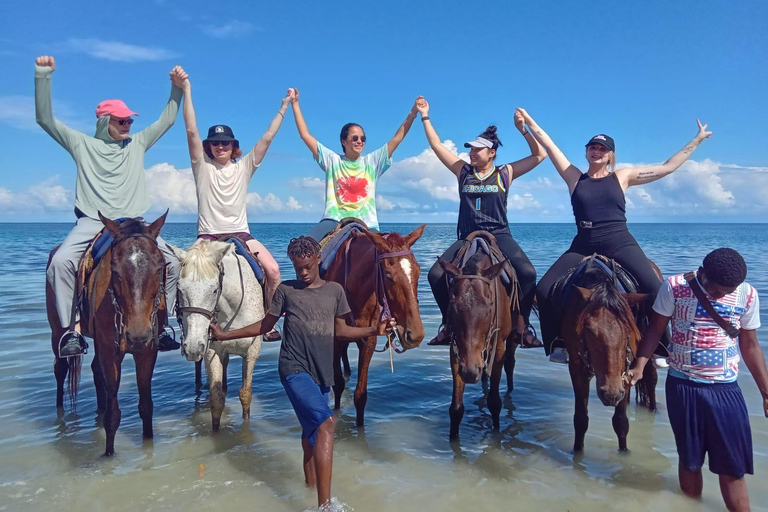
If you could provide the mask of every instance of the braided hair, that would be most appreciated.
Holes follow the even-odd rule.
[[[300,237],[291,239],[287,249],[287,255],[292,261],[296,258],[308,258],[320,254],[321,248],[317,241],[310,237],[300,236]]]
[[[709,253],[704,259],[702,266],[707,277],[721,286],[730,287],[735,287],[741,284],[746,279],[747,271],[746,263],[742,256],[735,250],[730,248],[719,248]]]

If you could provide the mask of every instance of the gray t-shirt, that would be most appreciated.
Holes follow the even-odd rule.
[[[350,311],[343,287],[335,282],[326,282],[321,286],[309,289],[301,280],[282,281],[275,292],[269,314],[278,317],[285,312],[283,335],[278,367],[280,377],[284,378],[289,375],[302,372],[309,373],[317,384],[323,386],[330,386],[334,383],[333,365],[335,317],[347,315]]]

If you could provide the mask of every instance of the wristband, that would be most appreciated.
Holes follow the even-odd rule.
[[[421,118],[422,122],[423,122],[430,119],[428,115],[426,116],[422,116]]]
[[[284,117],[283,111],[282,113],[279,109],[278,111],[278,115],[279,113],[283,118],[284,119],[285,115]]]
[[[527,129],[525,130],[522,132],[521,132],[523,136],[525,136],[529,134],[530,133]]]

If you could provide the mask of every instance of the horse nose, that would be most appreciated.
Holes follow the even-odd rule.
[[[131,331],[126,332],[126,343],[130,350],[140,350],[146,347],[152,338],[153,333],[151,327],[138,333]]]
[[[479,381],[482,374],[482,366],[468,366],[460,362],[459,367],[459,375],[461,376],[465,383],[472,384],[476,383]]]
[[[408,328],[405,333],[407,342],[413,346],[418,346],[422,341],[424,337],[425,333],[423,328],[415,330]]]
[[[621,388],[616,390],[612,390],[606,386],[598,389],[598,396],[602,403],[607,406],[616,406],[624,398],[625,394],[625,390]]]

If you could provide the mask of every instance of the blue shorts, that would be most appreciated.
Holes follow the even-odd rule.
[[[306,438],[313,447],[316,440],[318,427],[333,415],[329,405],[330,386],[319,386],[308,373],[301,372],[288,375],[280,380],[283,385],[295,412],[302,427],[302,438]]]
[[[681,468],[690,471],[699,471],[703,465],[706,453],[709,458],[709,468],[713,473],[740,478],[747,474],[753,474],[753,455],[751,433],[747,409],[741,390],[736,382],[711,384],[695,382],[668,375],[666,381],[666,395],[669,418],[674,434]]]

